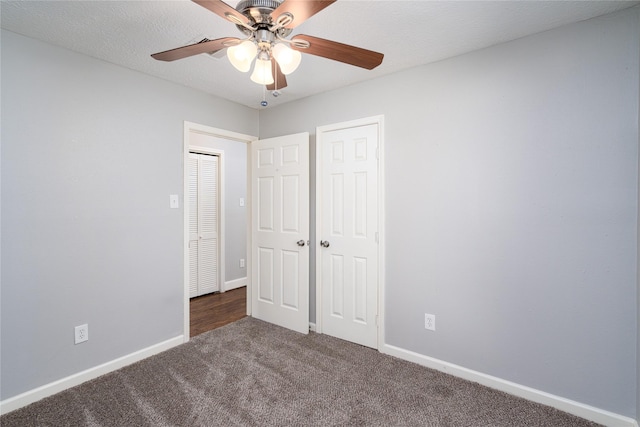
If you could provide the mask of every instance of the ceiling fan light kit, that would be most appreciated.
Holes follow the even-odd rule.
[[[238,70],[242,72],[247,72],[250,70],[251,64],[257,53],[257,47],[251,40],[246,40],[241,43],[227,48],[227,56],[232,65]]]
[[[255,62],[254,70],[251,76],[251,80],[258,84],[265,85],[269,85],[274,83],[274,79],[271,68],[271,61],[268,59],[262,59],[258,57]]]
[[[285,75],[293,73],[301,63],[301,52],[341,62],[371,70],[381,64],[384,54],[316,37],[300,35],[287,39],[295,27],[330,5],[337,0],[242,0],[235,9],[221,0],[191,0],[234,24],[247,37],[246,39],[228,38],[208,40],[151,55],[155,60],[172,61],[203,53],[214,53],[226,48],[229,61],[237,70],[246,73],[254,66],[250,79],[274,93],[287,86]]]
[[[293,50],[284,44],[282,43],[277,43],[272,49],[272,54],[278,63],[280,67],[283,74],[288,75],[297,69],[301,61],[302,56],[300,52]]]

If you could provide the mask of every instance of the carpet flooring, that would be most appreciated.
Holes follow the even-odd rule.
[[[374,350],[320,334],[303,335],[251,318],[246,318],[198,336],[187,343],[4,415],[0,417],[1,427],[26,426],[454,426],[595,426],[595,424],[549,407],[537,404],[467,381],[382,354]]]

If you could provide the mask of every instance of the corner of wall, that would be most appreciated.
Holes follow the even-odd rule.
[[[637,258],[636,262],[637,284],[636,295],[637,299],[636,312],[637,321],[636,330],[637,337],[636,344],[636,358],[637,362],[636,367],[636,419],[638,424],[640,424],[640,249],[640,210],[638,205],[636,207],[638,222],[637,228],[638,238],[638,242],[636,248],[636,254]],[[637,128],[638,148],[638,170],[640,171],[640,73],[638,76],[638,94],[636,108],[637,108],[638,120],[636,124]],[[640,5],[635,7],[636,16],[638,21],[637,29],[640,34]],[[640,172],[638,174],[638,192],[637,203],[640,204]],[[638,57],[640,62],[640,44],[638,47]]]

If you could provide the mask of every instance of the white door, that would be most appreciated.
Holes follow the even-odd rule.
[[[309,323],[309,252],[307,242],[309,238],[309,134],[303,133],[258,141],[251,143],[252,178],[252,316],[302,333],[308,333]]]
[[[189,176],[188,188],[189,218],[189,293],[191,298],[220,290],[218,276],[218,156],[189,153],[189,162],[188,166]]]
[[[319,207],[321,216],[318,251],[320,260],[322,332],[343,339],[377,349],[378,276],[378,125],[372,124],[321,133],[319,151],[320,162],[318,176],[320,181],[319,196]]]

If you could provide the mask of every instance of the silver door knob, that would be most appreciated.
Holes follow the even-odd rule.
[[[325,248],[328,248],[330,245],[329,241],[320,241],[320,245]]]
[[[305,246],[305,242],[304,240],[300,240],[296,242],[298,246],[302,247]]]

